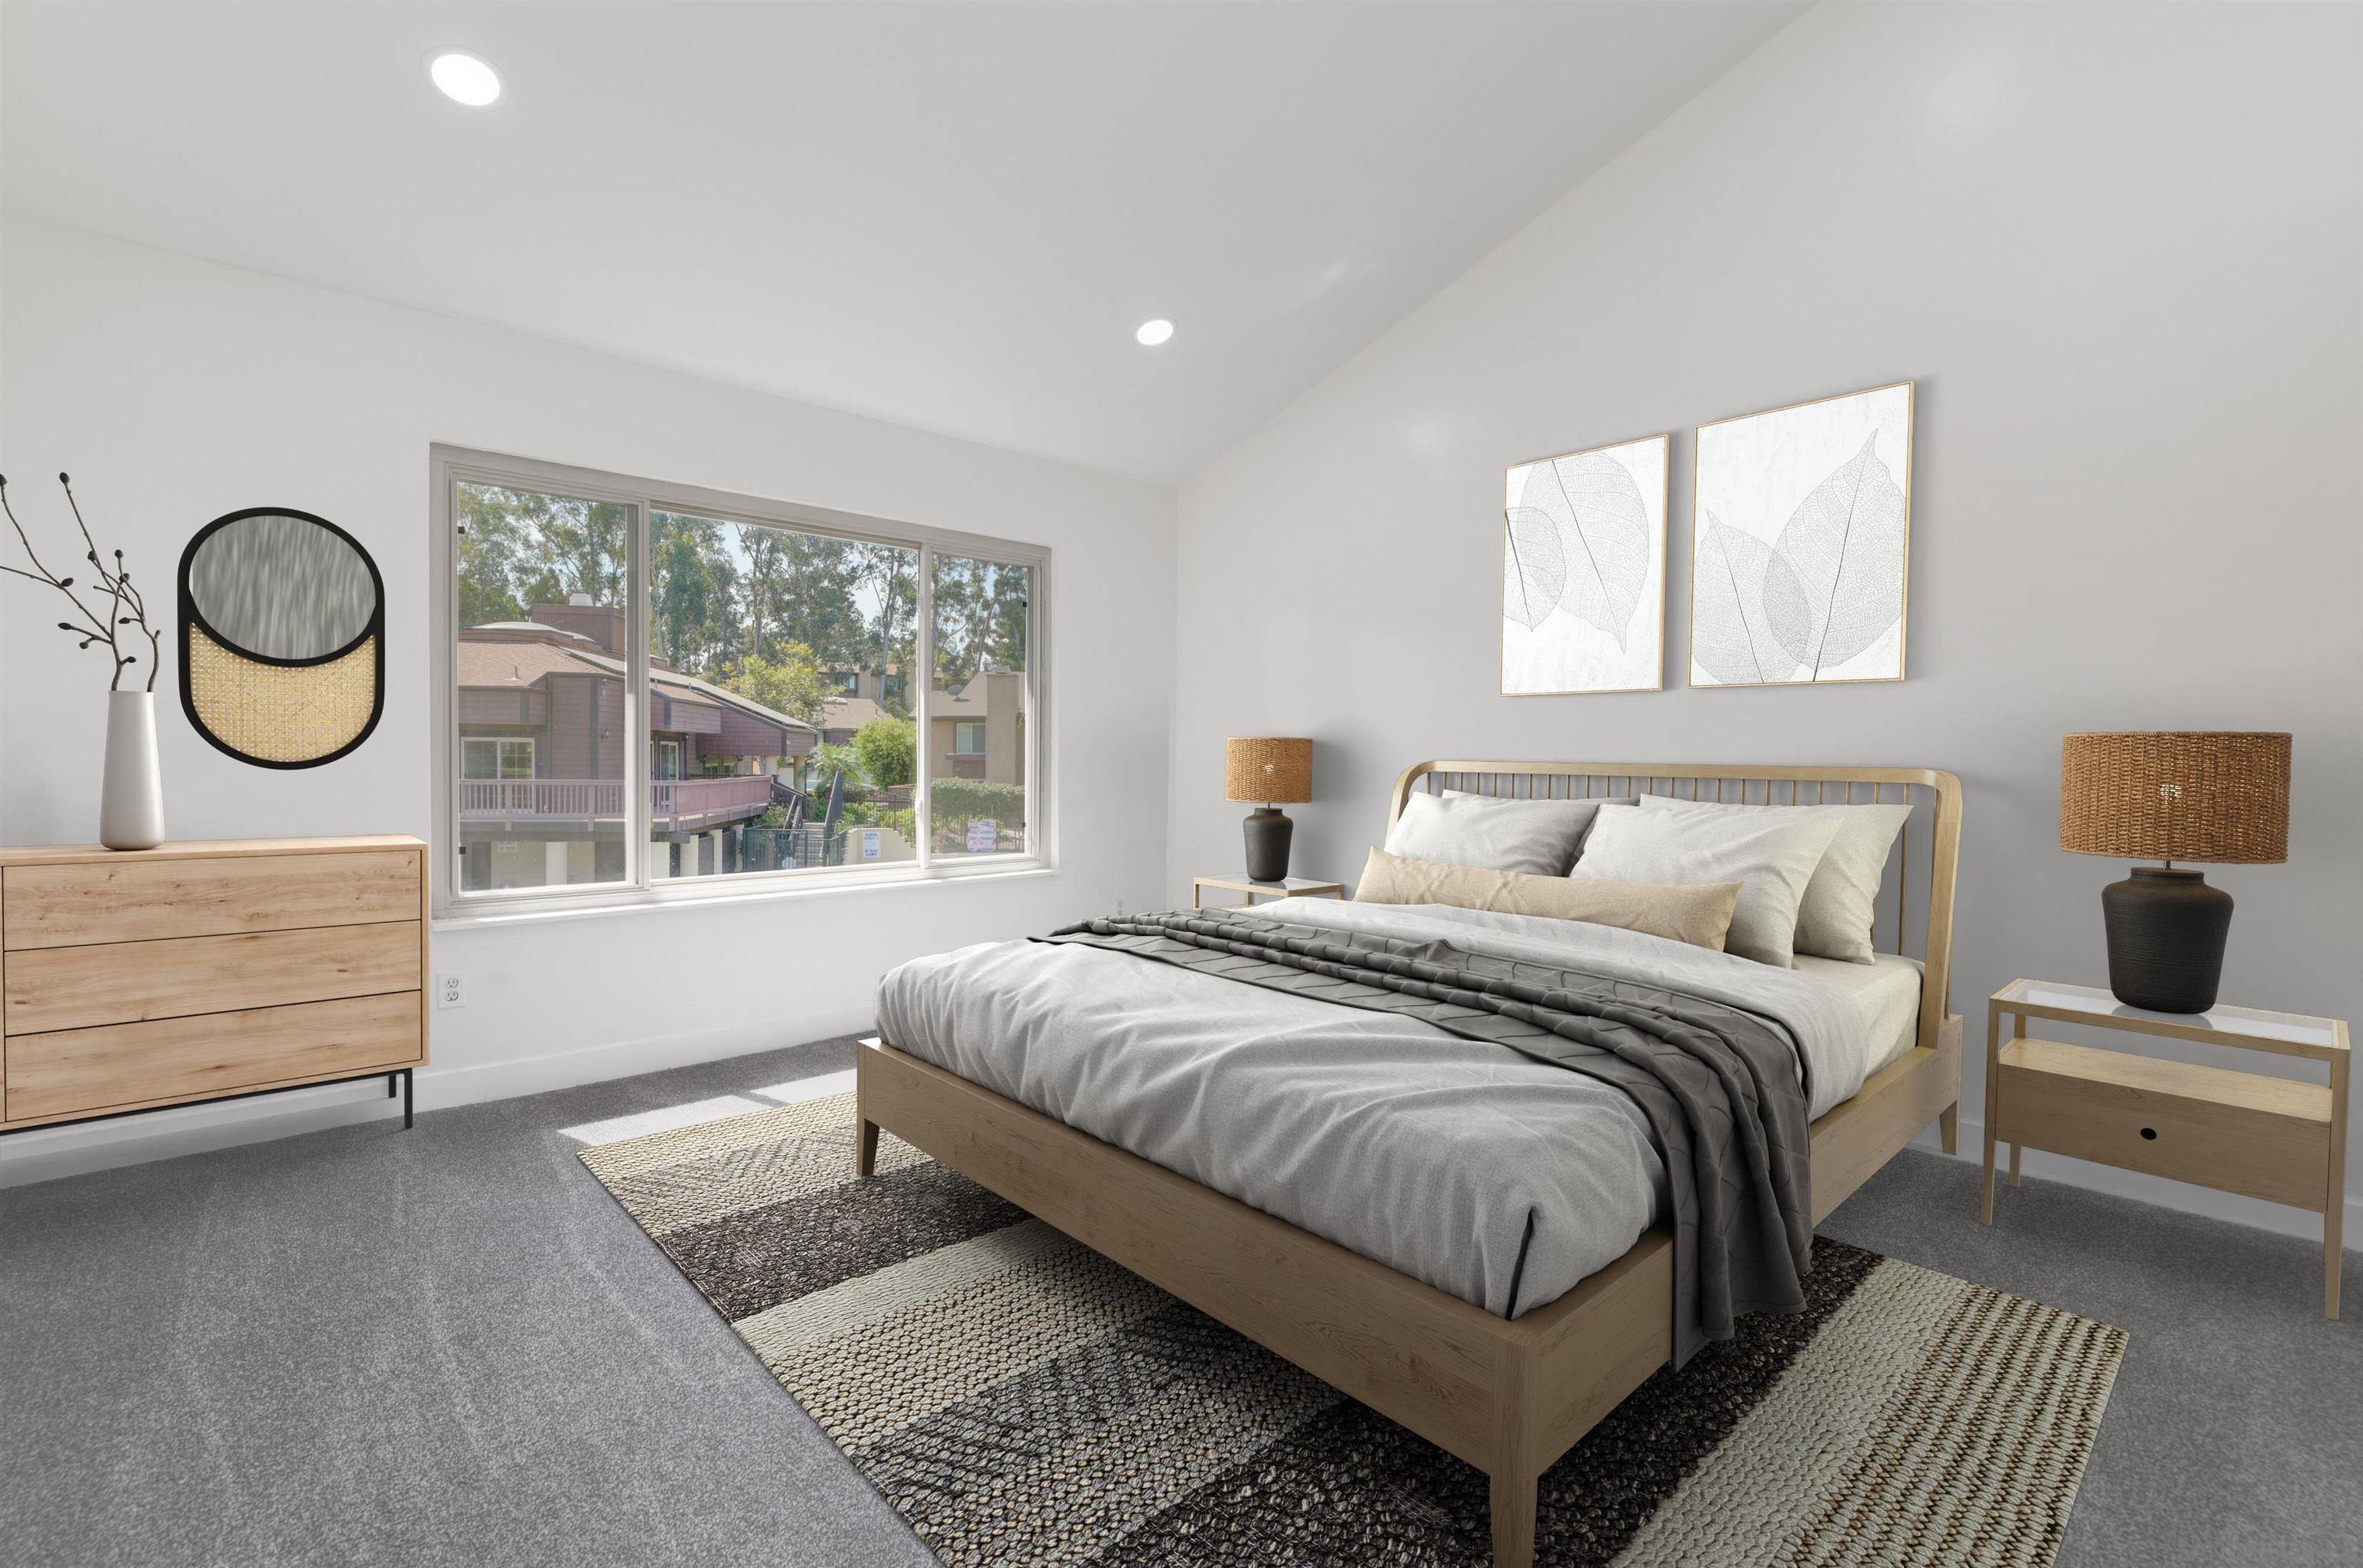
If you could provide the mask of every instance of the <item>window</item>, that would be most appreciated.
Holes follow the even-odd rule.
[[[624,882],[627,874],[625,729],[628,683],[622,646],[622,622],[630,596],[628,558],[636,509],[616,502],[528,486],[463,480],[453,484],[452,708],[460,765],[452,826],[457,889],[474,894]]]
[[[437,495],[449,565],[438,682],[450,854],[438,895],[446,910],[562,894],[599,903],[676,895],[751,876],[927,875],[1042,856],[1042,794],[1037,784],[1041,656],[1037,600],[1048,557],[1038,547],[582,470],[436,447]]]
[[[535,776],[533,738],[529,737],[483,737],[469,736],[462,739],[462,778],[467,780],[530,779]]]
[[[943,856],[1025,855],[1029,840],[1027,727],[1034,568],[1026,565],[967,555],[930,552],[930,658],[935,674],[928,701],[937,773],[931,785],[933,851]]]

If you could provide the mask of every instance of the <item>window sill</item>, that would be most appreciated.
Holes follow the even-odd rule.
[[[753,903],[935,887],[974,881],[1010,881],[1055,876],[1057,867],[1037,859],[1014,856],[1003,863],[841,872],[771,872],[671,879],[649,889],[607,889],[504,900],[480,907],[471,901],[436,909],[430,924],[435,933],[620,914],[635,914],[665,908]]]

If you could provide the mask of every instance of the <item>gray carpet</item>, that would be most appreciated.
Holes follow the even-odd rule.
[[[887,1568],[932,1561],[581,1164],[562,1128],[844,1067],[850,1043],[835,1042],[423,1117],[411,1133],[382,1121],[0,1192],[0,1504],[9,1561],[30,1563],[853,1564]],[[2302,1242],[2036,1181],[2004,1198],[1992,1231],[1976,1223],[1974,1166],[1907,1153],[1826,1223],[1837,1238],[2124,1326],[2133,1337],[2061,1561],[2064,1565],[2354,1562],[2363,1479],[2363,1326],[2318,1317],[2318,1251]],[[2363,1269],[2348,1268],[2349,1297],[2363,1304]]]

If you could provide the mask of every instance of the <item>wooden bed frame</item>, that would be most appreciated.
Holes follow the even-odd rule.
[[[871,1175],[880,1130],[889,1132],[1489,1474],[1495,1568],[1532,1568],[1538,1476],[1671,1355],[1672,1235],[1662,1226],[1564,1296],[1514,1320],[1503,1320],[872,1039],[857,1053],[858,1173]],[[1816,1224],[1933,1121],[1947,1154],[1957,1150],[1961,1018],[1947,1010],[1950,932],[1960,816],[1960,783],[1952,774],[1925,768],[1726,767],[1431,760],[1407,768],[1394,789],[1390,823],[1416,785],[1538,800],[1645,792],[1776,804],[1878,801],[1892,787],[1931,830],[1922,944],[1925,974],[1916,1044],[1812,1125],[1812,1218]],[[1897,952],[1909,930],[1910,823],[1893,855]]]

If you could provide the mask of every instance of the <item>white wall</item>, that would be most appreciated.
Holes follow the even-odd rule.
[[[1171,492],[267,276],[41,225],[11,221],[0,254],[0,463],[22,517],[52,541],[70,525],[52,476],[69,469],[101,543],[120,547],[169,622],[173,569],[189,535],[212,517],[246,505],[283,504],[325,515],[358,536],[381,565],[389,598],[386,714],[370,742],[322,768],[288,772],[243,766],[199,741],[179,711],[170,663],[158,688],[169,829],[175,838],[398,832],[438,841],[430,794],[428,445],[436,440],[1037,542],[1053,548],[1051,778],[1062,870],[1047,875],[565,918],[438,933],[435,965],[465,973],[468,1006],[435,1014],[434,1070],[419,1078],[426,1106],[788,1043],[865,1025],[879,975],[904,956],[1048,927],[1127,897],[1137,908],[1162,882],[1171,634]],[[85,842],[95,836],[105,665],[56,632],[42,590],[10,578],[0,601],[0,843]],[[17,1135],[0,1148],[0,1179],[56,1173],[103,1156],[71,1153],[145,1135],[146,1123]],[[206,1125],[289,1124],[283,1100],[178,1116]]]
[[[1404,763],[1432,756],[1933,765],[1967,781],[1954,995],[1981,1046],[1984,996],[2016,975],[2104,980],[2098,889],[2124,869],[2057,849],[2058,737],[2081,728],[2261,728],[2296,734],[2290,864],[2210,871],[2236,899],[2225,999],[2362,1019],[2363,708],[2363,11],[2351,6],[1825,6],[1807,15],[1182,491],[1171,897],[1191,872],[1236,865],[1241,809],[1221,803],[1219,741],[1229,733],[1316,736],[1315,803],[1297,810],[1299,873],[1352,878],[1383,822],[1385,789]],[[1702,422],[1906,378],[1919,381],[1908,680],[1899,685],[1695,691],[1685,687],[1692,428]],[[1514,460],[1673,430],[1668,690],[1656,694],[1507,700],[1497,695],[1501,472]],[[2170,1201],[2213,1204],[2193,1189],[2106,1177]],[[2296,1211],[2213,1204],[2311,1232]],[[1982,1051],[1969,1067],[1966,1117],[1980,1115]]]

